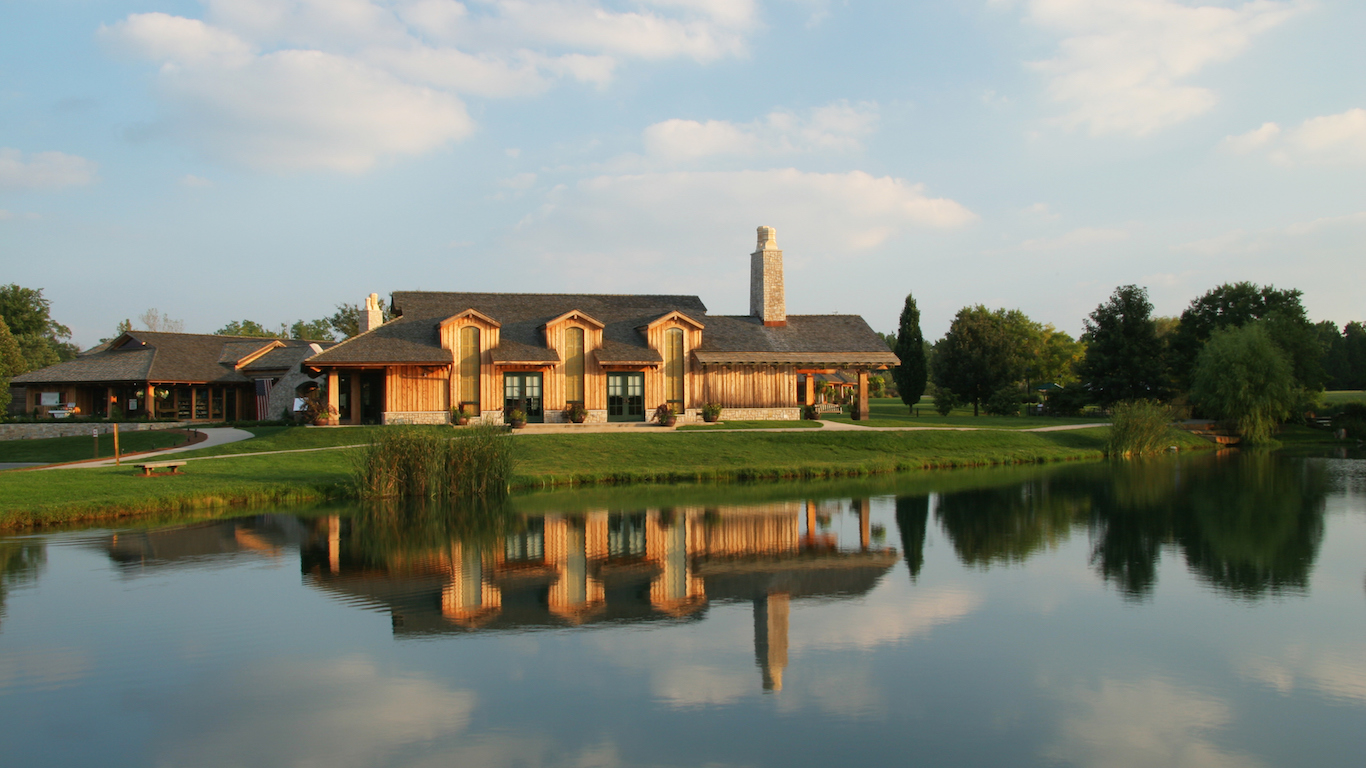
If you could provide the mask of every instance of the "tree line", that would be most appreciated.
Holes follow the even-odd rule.
[[[981,305],[961,308],[944,336],[932,345],[923,341],[915,299],[907,295],[897,334],[885,336],[903,363],[892,374],[903,402],[913,406],[928,389],[941,413],[963,406],[993,414],[1018,414],[1021,401],[1038,400],[1036,390],[1042,385],[1049,410],[1062,416],[1078,413],[1089,404],[1109,408],[1120,402],[1143,400],[1190,406],[1195,414],[1221,420],[1252,441],[1269,440],[1272,430],[1291,415],[1313,411],[1324,389],[1366,389],[1366,327],[1355,321],[1340,329],[1331,322],[1310,323],[1303,306],[1301,291],[1243,282],[1220,285],[1193,300],[1179,317],[1155,317],[1146,287],[1121,285],[1084,320],[1085,331],[1079,339],[1028,318],[1019,310],[991,309]]]

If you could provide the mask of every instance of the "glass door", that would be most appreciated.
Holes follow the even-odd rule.
[[[543,375],[538,373],[504,373],[505,400],[504,405],[505,413],[514,408],[520,408],[525,414],[527,423],[542,423],[544,419],[542,387]]]
[[[644,396],[644,373],[607,373],[608,399],[608,421],[645,421]]]

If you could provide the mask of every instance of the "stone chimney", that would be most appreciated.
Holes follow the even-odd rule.
[[[761,319],[765,326],[786,326],[786,319],[782,253],[776,243],[776,229],[761,225],[758,229],[758,247],[751,257],[751,315]]]
[[[378,293],[371,293],[365,300],[365,305],[360,315],[359,328],[360,333],[365,333],[383,324],[383,313],[379,301]]]

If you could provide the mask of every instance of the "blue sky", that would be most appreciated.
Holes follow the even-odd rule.
[[[1014,308],[1077,335],[1085,315],[1122,283],[1148,286],[1158,314],[1178,314],[1192,298],[1223,282],[1246,280],[1302,289],[1313,320],[1366,319],[1362,296],[1366,211],[1366,3],[1349,0],[926,0],[919,2],[772,0],[216,0],[192,1],[0,0],[0,281],[41,288],[84,346],[152,306],[201,333],[245,317],[270,325],[329,315],[337,303],[401,289],[699,294],[713,313],[747,313],[748,261],[758,225],[776,226],[785,258],[790,313],[861,313],[876,329],[892,331],[905,293],[916,294],[927,338],[937,338],[964,304]]]

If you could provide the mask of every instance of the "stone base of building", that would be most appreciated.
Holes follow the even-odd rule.
[[[450,412],[442,410],[436,411],[384,412],[382,423],[386,425],[442,425],[450,423]]]
[[[801,420],[802,410],[800,406],[795,407],[763,408],[723,408],[719,417],[719,421]]]
[[[586,417],[583,423],[588,424],[599,424],[607,422],[607,411],[605,410],[587,410]],[[544,423],[554,423],[559,424],[566,423],[570,423],[563,411],[547,411],[544,415]]]

